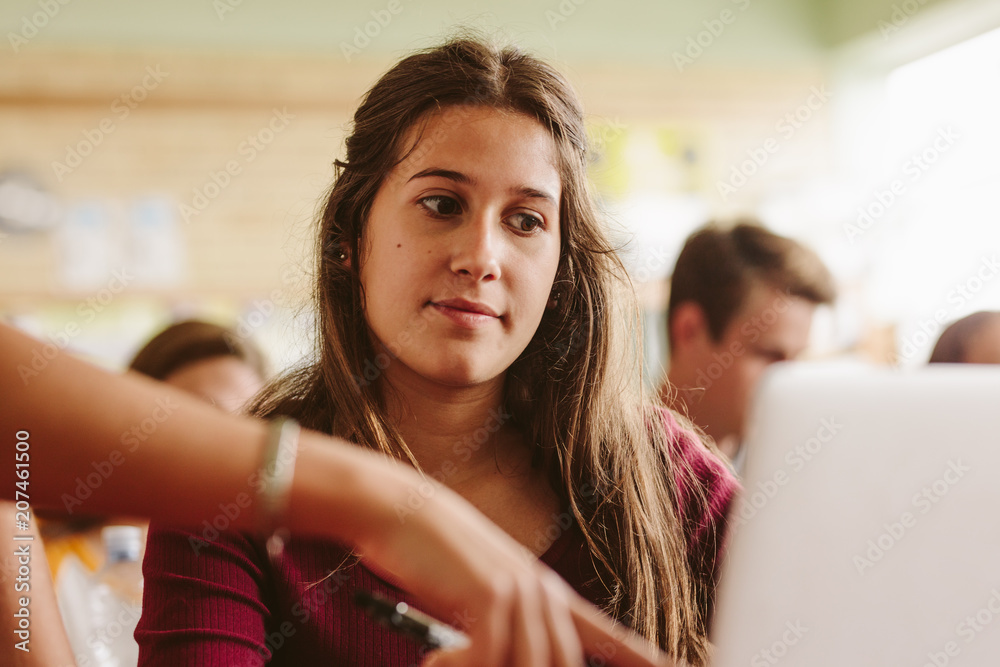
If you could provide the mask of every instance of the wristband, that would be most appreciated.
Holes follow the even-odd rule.
[[[258,515],[258,526],[259,534],[266,537],[266,548],[272,562],[277,563],[290,532],[283,526],[293,480],[299,440],[300,426],[295,420],[285,417],[278,417],[271,422],[265,447],[262,453],[261,463],[259,471],[263,484],[258,491],[259,510]]]

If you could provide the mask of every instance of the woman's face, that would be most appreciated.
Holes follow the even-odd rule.
[[[538,327],[550,295],[560,255],[560,211],[561,184],[554,142],[540,123],[525,115],[480,107],[450,107],[429,117],[412,152],[388,174],[375,198],[362,237],[359,269],[365,296],[365,314],[378,346],[395,357],[386,372],[393,375],[412,374],[446,386],[467,386],[502,380],[505,371],[526,347]],[[402,145],[408,149],[418,137],[412,127]]]

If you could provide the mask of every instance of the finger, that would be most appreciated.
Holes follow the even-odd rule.
[[[566,583],[551,571],[543,570],[541,579],[545,596],[544,604],[545,618],[550,638],[552,658],[550,663],[555,667],[578,667],[584,663],[584,653],[572,617],[569,598],[566,594]]]
[[[421,667],[471,667],[476,664],[475,650],[472,646],[468,648],[457,650],[436,650],[429,653],[421,664],[420,662]]]
[[[444,651],[434,651],[429,653],[420,664],[420,667],[448,667],[448,663],[447,656],[443,656]]]
[[[467,653],[476,660],[468,663],[485,667],[506,667],[513,640],[512,622],[514,602],[512,578],[507,585],[503,576],[495,576],[490,580],[486,594],[479,598],[479,618],[471,616],[467,631],[471,644],[468,648],[460,651],[448,651],[447,659],[462,660]],[[460,661],[453,664],[465,664]]]
[[[611,665],[618,667],[679,667],[676,663],[653,644],[626,627],[614,621],[574,592],[569,599],[573,621],[586,654],[592,656],[601,656]]]
[[[533,573],[529,572],[524,575],[517,576],[514,580],[516,598],[513,610],[512,624],[514,640],[511,653],[511,667],[551,667],[551,656],[545,610],[544,592],[540,581]]]

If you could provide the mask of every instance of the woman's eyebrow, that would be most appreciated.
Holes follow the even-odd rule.
[[[421,171],[410,177],[407,182],[420,178],[431,177],[440,177],[455,181],[455,182],[468,185],[475,185],[475,180],[463,173],[452,170],[432,167]]]
[[[469,176],[461,172],[440,168],[436,168],[432,167],[421,171],[410,177],[407,182],[420,178],[433,177],[438,177],[445,178],[464,185],[476,185],[476,180]],[[515,186],[510,189],[510,193],[527,198],[542,199],[554,205],[558,203],[555,197],[546,191],[526,186]]]
[[[523,186],[519,187],[511,188],[511,193],[527,198],[542,199],[553,205],[558,205],[557,199],[547,192],[533,188]]]

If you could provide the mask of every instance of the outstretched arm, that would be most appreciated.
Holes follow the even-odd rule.
[[[285,524],[292,531],[333,537],[352,545],[376,567],[390,572],[441,617],[470,609],[479,620],[469,629],[475,651],[446,664],[503,665],[525,655],[518,665],[553,665],[552,655],[568,656],[569,665],[581,651],[607,655],[611,645],[615,654],[608,664],[642,665],[667,664],[649,645],[624,632],[535,560],[526,556],[524,549],[456,494],[423,478],[411,468],[321,434],[303,430]],[[0,323],[0,438],[7,444],[2,455],[13,463],[15,440],[26,442],[30,462],[27,492],[33,504],[61,507],[73,513],[134,515],[180,525],[196,525],[242,494],[252,497],[267,427],[262,421],[228,415],[173,388],[136,375],[119,376],[107,373],[61,352],[45,356],[44,344]],[[411,491],[428,498],[422,509],[400,522],[394,508],[404,506]],[[257,514],[257,502],[232,519],[234,529],[253,530]],[[16,491],[12,480],[0,488],[0,498],[13,499]]]

